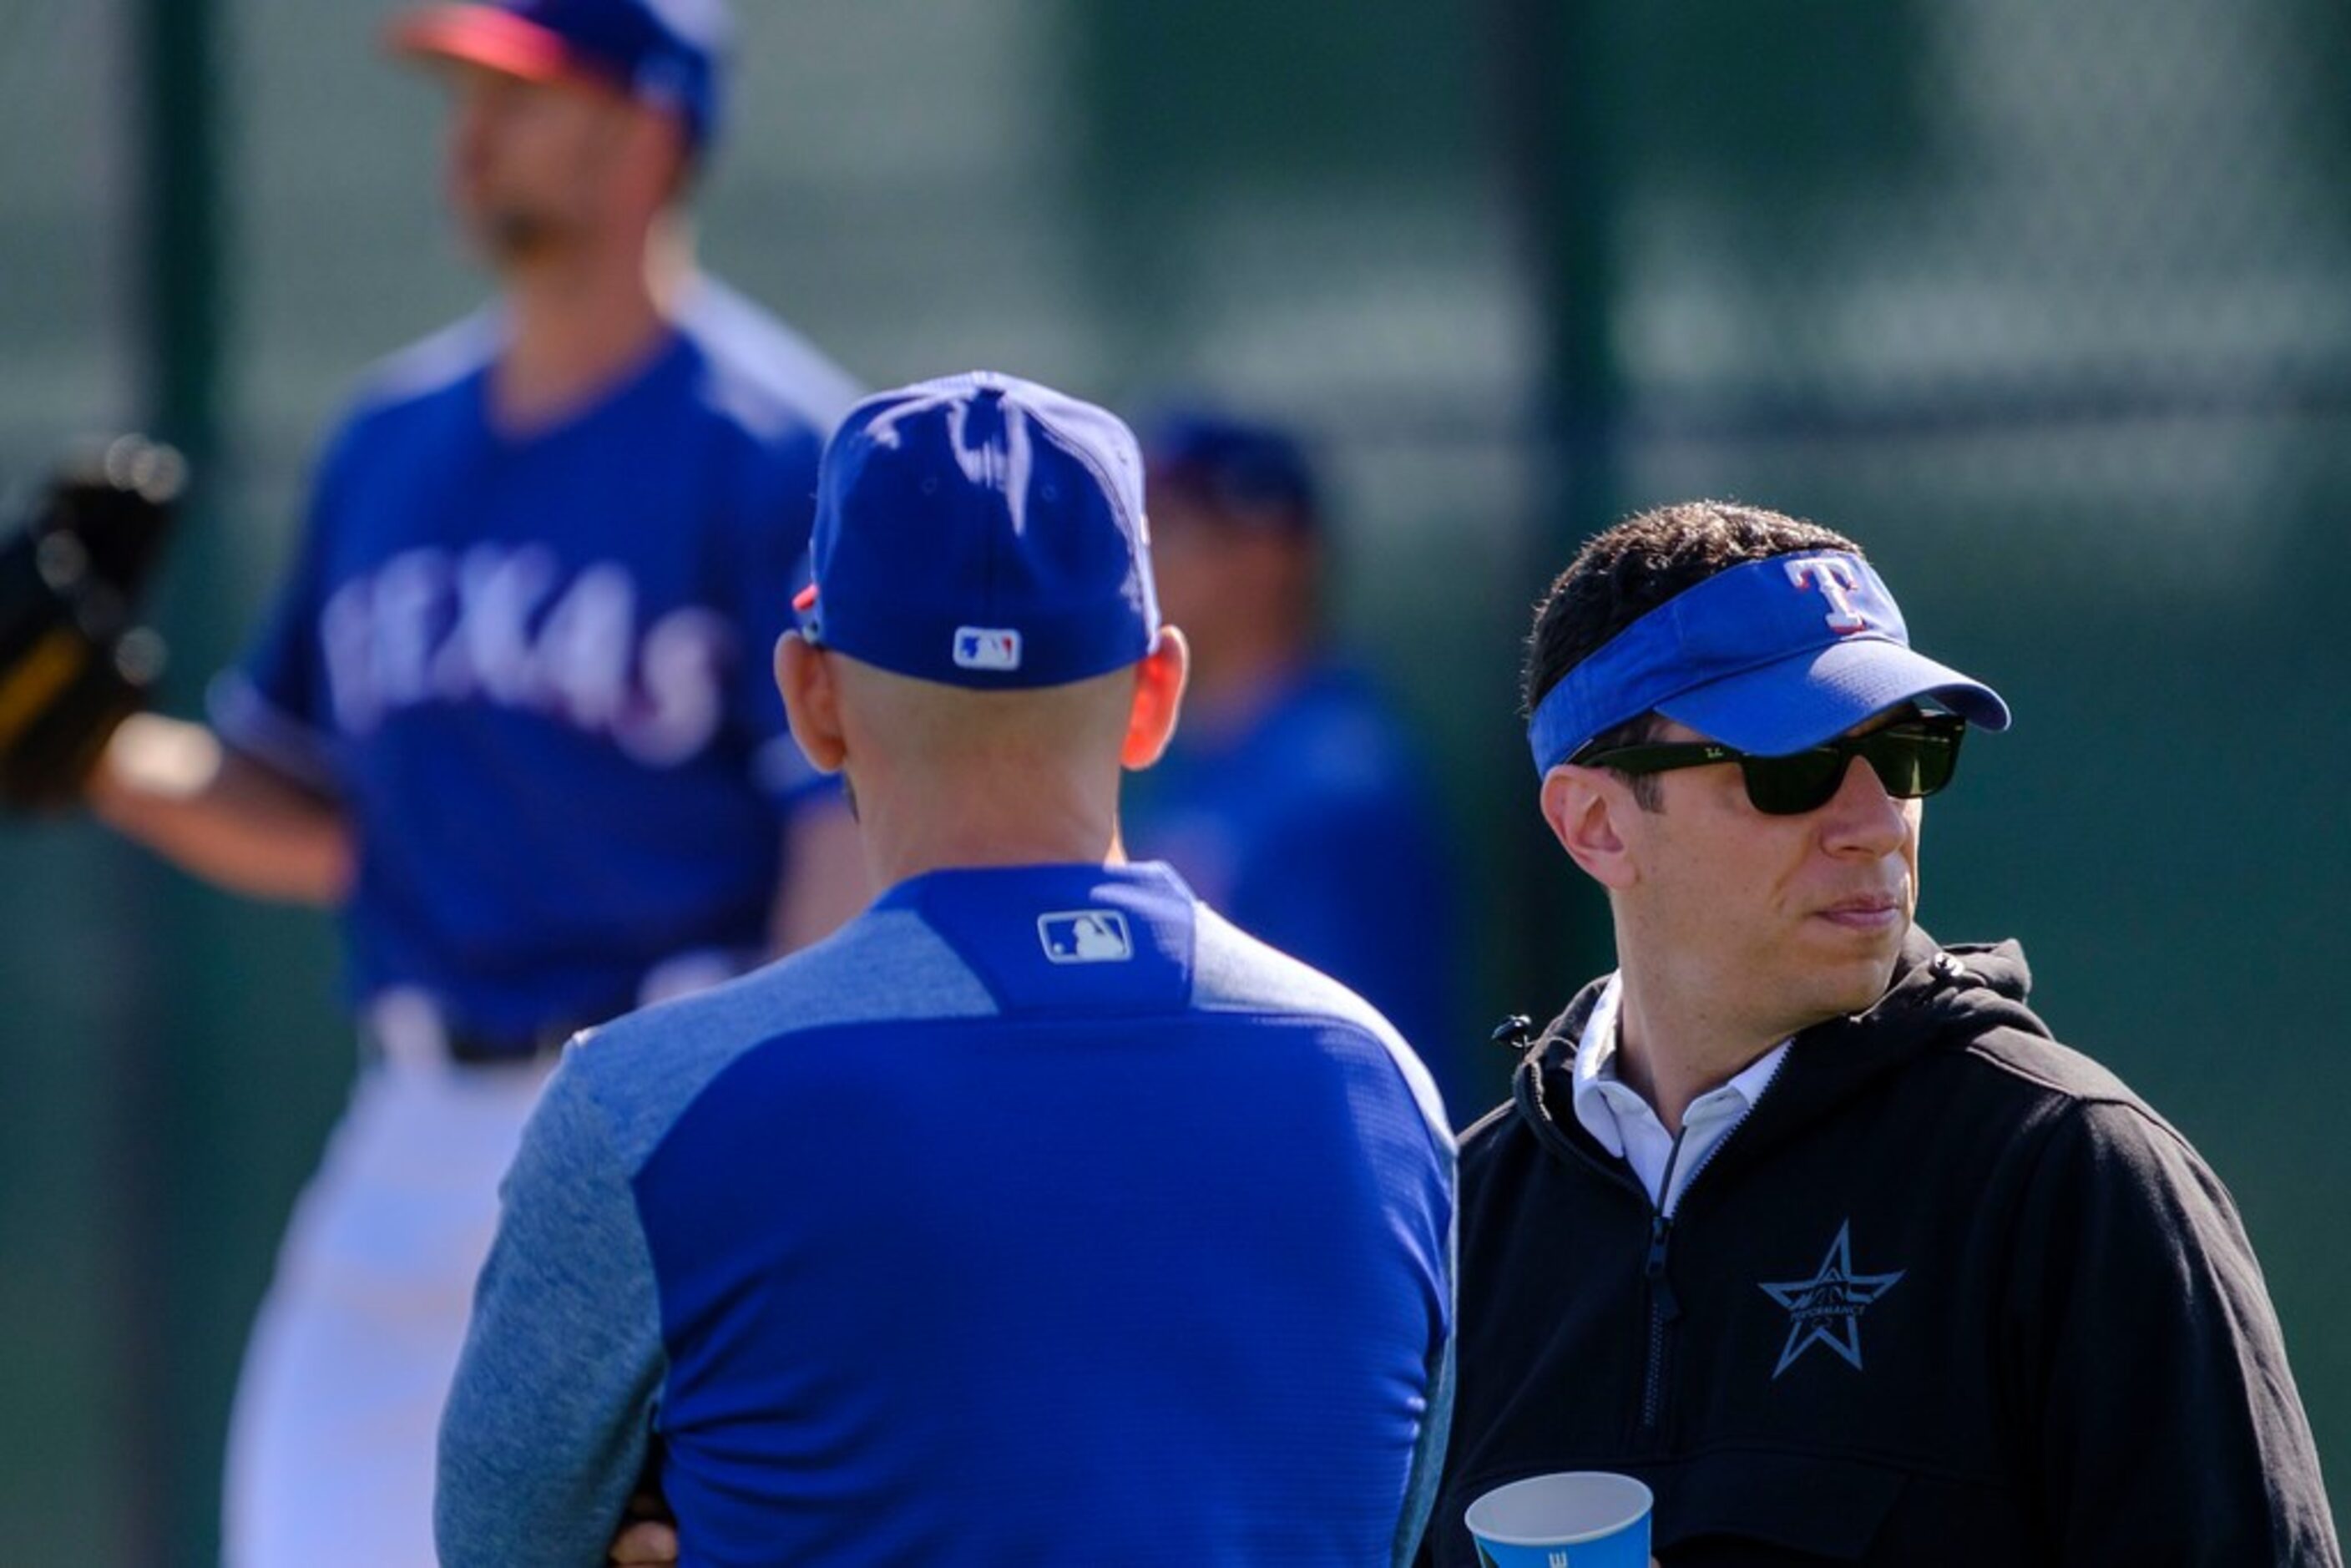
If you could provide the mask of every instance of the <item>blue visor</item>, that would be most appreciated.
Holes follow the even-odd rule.
[[[1929,697],[1981,727],[2000,731],[2010,725],[2009,707],[1993,689],[1910,649],[1903,617],[1886,585],[1867,563],[1848,552],[1815,551],[1769,558],[1722,570],[1646,613],[1568,672],[1540,701],[1530,723],[1529,740],[1537,772],[1547,773],[1605,731],[1653,710],[1735,749],[1760,755],[1784,755],[1820,745],[1896,705]]]

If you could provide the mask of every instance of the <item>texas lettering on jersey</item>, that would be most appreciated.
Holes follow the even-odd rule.
[[[433,546],[403,551],[340,587],[320,612],[320,634],[338,724],[350,735],[366,735],[400,709],[425,704],[482,701],[545,716],[610,738],[630,757],[651,767],[681,764],[710,742],[724,717],[723,681],[735,651],[728,622],[707,606],[678,606],[639,626],[638,589],[628,568],[613,560],[592,563],[565,580],[563,562],[545,545],[484,543],[456,553]]]

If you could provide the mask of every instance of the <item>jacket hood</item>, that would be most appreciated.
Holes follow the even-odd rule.
[[[2053,1040],[2047,1025],[2026,1005],[2032,974],[2021,946],[2013,940],[1945,947],[1915,925],[1905,940],[1893,977],[1879,1000],[1865,1012],[1830,1019],[1798,1032],[1771,1091],[1771,1124],[1785,1132],[1799,1128],[1924,1051],[1963,1050],[1994,1031],[2006,1030]],[[1528,1122],[1545,1144],[1590,1141],[1572,1110],[1572,1075],[1575,1053],[1586,1020],[1607,980],[1604,976],[1587,984],[1531,1045],[1512,1078],[1512,1113]]]

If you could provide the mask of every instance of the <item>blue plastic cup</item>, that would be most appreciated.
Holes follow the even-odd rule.
[[[1545,1474],[1510,1483],[1483,1494],[1466,1510],[1465,1520],[1487,1568],[1649,1568],[1652,1492],[1643,1482],[1627,1476],[1602,1470]]]

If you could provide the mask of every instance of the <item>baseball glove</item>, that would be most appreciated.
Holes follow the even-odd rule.
[[[186,470],[174,449],[128,434],[58,467],[30,512],[0,539],[0,802],[16,810],[56,810],[76,803],[104,745],[121,721],[141,706],[163,662],[162,642],[135,621],[139,600],[164,542]]]

